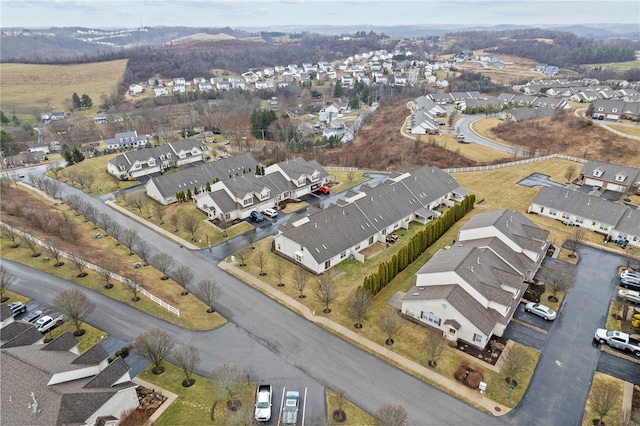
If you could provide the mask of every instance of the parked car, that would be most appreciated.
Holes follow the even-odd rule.
[[[329,194],[330,192],[330,188],[328,186],[324,185],[323,185],[318,188],[318,191],[325,194]]]
[[[271,208],[266,208],[262,213],[267,216],[273,218],[277,216],[278,214],[278,213],[275,209]]]
[[[262,222],[264,219],[263,215],[260,212],[253,210],[250,215],[251,219],[257,222]]]
[[[13,311],[14,314],[26,313],[27,309],[26,305],[22,302],[14,302],[9,304],[9,308]]]
[[[640,271],[635,271],[627,269],[624,269],[620,274],[620,278],[630,277],[639,278],[640,280]]]
[[[257,389],[256,395],[255,414],[255,420],[258,422],[267,422],[271,419],[272,395],[272,387],[269,383],[265,385],[259,385]]]
[[[599,191],[601,190],[601,186],[595,185],[591,187],[591,190],[594,191]]]
[[[43,315],[43,311],[41,310],[36,310],[26,315],[22,320],[33,324]]]
[[[597,329],[594,336],[595,340],[602,344],[606,343],[611,347],[631,352],[636,356],[640,358],[640,341],[630,336],[629,334],[618,331],[602,329]]]
[[[38,319],[34,324],[37,330],[44,334],[45,333],[60,325],[62,325],[65,319],[64,315],[60,313],[50,313]]]
[[[554,320],[557,315],[556,311],[546,306],[539,303],[530,302],[525,305],[525,311],[532,313],[541,317],[546,320]]]
[[[640,304],[640,291],[637,291],[625,289],[622,289],[618,291],[618,295],[619,297],[628,301],[632,303],[639,304]]]
[[[286,393],[283,411],[283,423],[286,425],[295,425],[297,422],[297,418],[300,401],[299,392],[295,391],[287,391]]]
[[[621,286],[628,289],[636,290],[640,291],[640,278],[638,278],[630,276],[625,276],[627,277],[621,278]]]

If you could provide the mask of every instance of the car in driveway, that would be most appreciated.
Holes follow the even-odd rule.
[[[25,316],[22,320],[33,324],[43,315],[43,311],[41,310],[36,310],[32,312],[31,312]]]
[[[618,295],[620,298],[632,303],[639,304],[640,304],[640,291],[630,290],[626,289],[622,289],[618,291]]]
[[[620,278],[632,277],[640,279],[640,271],[635,271],[627,269],[624,269],[620,274]]]
[[[621,278],[621,286],[628,289],[640,291],[640,278],[638,278],[630,276],[625,276],[627,277]]]
[[[9,304],[9,307],[14,314],[26,313],[27,309],[26,305],[22,302],[14,302]]]
[[[318,188],[318,191],[324,194],[329,194],[330,192],[330,188],[328,186],[324,185],[323,185]]]
[[[275,209],[271,208],[266,208],[262,213],[267,216],[271,218],[275,218],[278,214],[278,213]]]
[[[257,222],[261,222],[265,220],[264,219],[263,215],[259,212],[254,210],[250,214],[250,218],[255,221]]]
[[[550,321],[555,319],[557,315],[556,311],[542,304],[533,302],[530,302],[525,305],[525,311],[529,312],[539,316],[546,320]]]

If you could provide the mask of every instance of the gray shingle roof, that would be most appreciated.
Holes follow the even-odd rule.
[[[0,305],[0,321],[4,321],[9,318],[14,316],[15,315],[11,309],[8,305],[4,303]]]
[[[640,236],[640,211],[627,208],[627,212],[625,213],[617,224],[615,228],[620,231],[627,234],[634,236]]]
[[[101,344],[96,344],[87,350],[72,362],[72,364],[81,365],[93,365],[98,364],[104,360],[108,358],[108,354]]]
[[[613,203],[601,198],[588,195],[578,191],[571,191],[566,189],[549,187],[542,187],[538,193],[533,199],[532,203],[563,212],[569,212],[583,218],[614,226],[621,220],[622,216],[626,213],[627,209],[624,205]]]
[[[128,372],[130,368],[124,360],[120,357],[116,357],[107,367],[90,380],[84,385],[84,389],[108,388],[112,386]]]
[[[585,164],[580,173],[582,175],[586,178],[592,178],[606,182],[609,182],[624,185],[632,185],[640,180],[640,169],[633,167],[609,163],[592,160]],[[616,181],[616,175],[621,175],[626,178],[622,181]],[[603,173],[599,176],[595,176],[593,172],[597,170]]]
[[[164,198],[175,196],[176,193],[197,187],[204,188],[207,182],[212,183],[216,180],[226,180],[236,175],[242,175],[244,171],[249,171],[249,173],[253,173],[258,162],[254,159],[252,155],[247,153],[203,164],[193,167],[185,168],[174,173],[166,174],[151,179],[146,185],[153,184]]]
[[[71,332],[67,331],[50,342],[46,344],[41,350],[46,351],[68,351],[72,348],[78,345],[78,342]]]
[[[335,204],[308,216],[308,222],[299,226],[284,226],[279,228],[285,237],[307,248],[312,256],[318,263],[337,255],[398,221],[423,208],[442,196],[459,187],[458,183],[446,173],[435,167],[424,166],[412,172],[401,180],[395,181],[389,178],[374,188],[362,186],[359,191],[365,196],[345,205]],[[289,225],[293,224],[294,220],[290,218]]]
[[[22,326],[22,332],[16,334],[11,338],[5,341],[5,334],[2,335],[2,344],[1,348],[9,348],[27,345],[30,345],[42,340],[44,336],[38,331],[35,328],[32,324],[28,324],[32,327],[26,327]],[[13,324],[17,323],[22,324],[27,324],[21,321],[15,321]],[[3,331],[10,326],[2,328],[2,332]]]

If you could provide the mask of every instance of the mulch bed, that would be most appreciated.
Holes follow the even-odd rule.
[[[489,341],[495,341],[499,343],[493,351],[489,343],[485,349],[481,349],[460,340],[457,341],[457,349],[463,352],[487,363],[493,365],[497,362],[507,342],[507,339],[502,337],[492,336]]]

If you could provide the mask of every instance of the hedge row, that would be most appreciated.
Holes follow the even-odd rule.
[[[435,242],[473,207],[475,203],[475,195],[469,195],[459,204],[455,205],[437,219],[427,225],[424,229],[419,232],[388,261],[380,264],[377,272],[370,275],[365,278],[363,284],[363,288],[375,295],[382,289],[397,275],[420,256],[429,247]]]

